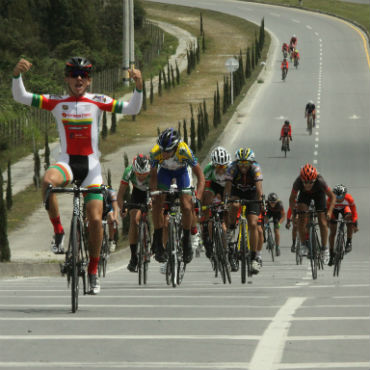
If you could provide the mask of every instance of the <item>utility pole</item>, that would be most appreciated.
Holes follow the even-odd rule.
[[[123,81],[125,86],[129,86],[129,74],[128,72],[130,64],[130,32],[129,1],[131,0],[123,0]]]
[[[134,37],[134,0],[129,0],[129,15],[130,35],[130,43],[129,47],[130,47],[129,61],[130,67],[131,69],[135,67],[135,56]]]

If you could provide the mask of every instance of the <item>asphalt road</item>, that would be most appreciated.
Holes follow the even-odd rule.
[[[289,233],[283,232],[281,257],[273,264],[264,252],[264,269],[244,286],[240,284],[240,276],[234,273],[232,286],[225,286],[212,276],[209,263],[204,256],[194,260],[187,270],[183,284],[175,289],[166,286],[157,263],[152,262],[148,287],[137,286],[137,276],[122,268],[111,273],[102,282],[101,295],[81,297],[79,313],[71,315],[69,293],[63,278],[41,278],[0,281],[0,367],[48,369],[62,368],[197,369],[345,369],[370,368],[369,281],[369,129],[370,74],[363,41],[359,33],[347,24],[329,17],[288,9],[222,0],[179,0],[170,2],[219,10],[243,17],[259,23],[264,15],[266,28],[272,33],[277,46],[272,52],[272,63],[266,66],[265,82],[252,92],[238,109],[239,113],[228,127],[220,142],[233,150],[240,146],[249,146],[254,149],[264,172],[264,192],[276,191],[285,203],[300,166],[308,161],[314,162],[330,185],[342,182],[348,186],[358,205],[361,231],[354,238],[354,251],[345,258],[340,278],[333,278],[331,269],[327,267],[320,272],[317,281],[312,280],[307,262],[297,267],[290,251]],[[299,69],[290,71],[284,84],[280,79],[280,45],[289,39],[293,32],[298,36],[298,45],[302,58]],[[293,124],[293,145],[287,159],[282,158],[278,140],[281,124],[286,116]],[[312,98],[318,105],[318,124],[312,136],[307,135],[303,117],[304,105]]]

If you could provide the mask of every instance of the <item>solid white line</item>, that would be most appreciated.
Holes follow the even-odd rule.
[[[292,297],[287,300],[277,313],[263,334],[261,339],[258,344],[252,358],[249,366],[249,370],[271,370],[276,369],[275,363],[276,364],[280,363],[282,357],[287,334],[291,324],[291,320],[295,312],[302,304],[306,298],[304,297]]]
[[[245,341],[254,340],[259,340],[262,336],[254,335],[94,335],[88,334],[90,335],[0,335],[0,340],[74,340],[92,340],[96,341],[105,340],[206,340],[210,341],[217,340],[240,340]]]
[[[366,308],[370,307],[370,304],[330,304],[324,304],[320,305],[306,305],[301,307],[304,308],[357,308],[366,307]]]
[[[210,362],[111,362],[107,361],[101,362],[94,362],[92,363],[84,361],[85,362],[0,362],[0,368],[78,368],[95,368],[99,369],[106,368],[157,368],[161,369],[166,368],[190,369],[194,368],[209,369],[248,369],[249,363],[235,362],[214,363]]]
[[[223,300],[228,299],[248,300],[253,299],[268,299],[272,297],[270,296],[241,295],[231,295],[209,296],[202,296],[180,295],[105,295],[101,294],[93,297],[92,300],[111,299],[125,299],[129,298],[138,299],[161,299],[165,298],[174,299],[179,299],[183,298],[188,299],[198,299],[196,300],[205,299],[219,299]],[[62,295],[0,295],[0,299],[3,298],[29,298],[46,299],[55,298],[66,299],[66,296]]]
[[[328,363],[283,363],[279,364],[277,368],[280,370],[289,369],[332,369],[347,368],[351,370],[355,368],[368,368],[368,370],[370,366],[370,362],[344,362],[338,363],[334,362],[330,362]]]
[[[86,304],[82,303],[78,305],[82,308],[96,308],[100,307],[111,308],[171,308],[195,308],[199,309],[206,308],[229,308],[227,309],[236,308],[256,308],[263,309],[268,308],[275,309],[281,307],[278,305],[269,306],[263,305],[244,305],[242,304],[238,305],[231,303],[227,305],[208,304],[202,305],[191,304],[187,305],[173,304],[131,304],[133,305],[127,304]],[[11,304],[0,304],[0,307],[6,308],[25,307],[40,307],[47,308],[66,307],[66,304],[41,304],[43,303],[35,304],[17,304],[13,303]]]
[[[325,317],[295,317],[291,319],[294,321],[336,321],[349,320],[353,321],[360,320],[369,320],[370,318],[370,316],[355,316],[351,317],[347,316],[341,317],[333,316],[335,317],[329,316]]]
[[[331,340],[336,340],[334,341],[341,340],[368,340],[370,339],[370,335],[347,335],[343,334],[345,335],[337,335],[307,336],[289,336],[285,339],[288,341],[319,341],[326,340],[324,341]]]

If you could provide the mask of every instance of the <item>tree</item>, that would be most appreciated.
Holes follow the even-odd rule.
[[[145,112],[147,109],[147,100],[146,87],[145,80],[143,80],[143,98],[142,107]]]
[[[177,63],[177,59],[175,62],[176,70],[176,82],[178,86],[180,83],[180,73],[179,68]]]
[[[200,13],[200,34],[202,35],[204,31],[203,24],[203,20],[202,13]]]
[[[250,70],[252,69],[251,66],[250,49],[248,46],[246,54],[246,65],[245,74],[246,78],[250,78],[251,76],[252,71]]]
[[[256,64],[255,63],[255,49],[252,45],[251,50],[251,68],[253,72],[254,69]]]
[[[183,127],[184,139],[183,139],[186,144],[188,144],[188,139],[187,128],[187,124],[185,118],[183,121]]]
[[[112,170],[108,169],[107,180],[107,185],[110,187],[112,187],[112,182],[111,171]]]
[[[217,100],[216,91],[214,92],[213,107],[213,126],[216,127],[217,127],[218,122],[217,121]]]
[[[161,96],[162,96],[162,74],[160,69],[159,73],[159,77],[158,90],[158,95]]]
[[[106,139],[108,132],[107,122],[106,111],[103,112],[103,117],[102,130],[101,135],[103,139]]]
[[[198,151],[200,151],[202,147],[203,141],[202,123],[201,121],[200,114],[199,112],[197,116],[198,118],[197,136],[197,147]]]
[[[151,74],[150,85],[150,104],[153,104],[154,96],[153,78]]]
[[[40,163],[40,158],[37,147],[34,150],[34,172],[33,181],[36,188],[39,188],[40,186],[40,168],[41,164]]]
[[[3,194],[3,184],[2,171],[0,168],[0,261],[3,262],[9,262],[10,260],[11,253],[10,252],[9,244],[7,234],[7,214],[6,207],[4,203]]]
[[[11,162],[9,159],[8,163],[7,180],[6,199],[7,210],[10,210],[12,207],[12,190],[11,171]]]
[[[190,103],[191,115],[191,129],[190,136],[191,142],[190,146],[194,153],[196,152],[196,135],[195,122],[194,118],[192,105]]]
[[[174,72],[174,70],[171,64],[170,68],[171,72],[172,86],[173,87],[177,86],[176,85],[175,77]]]
[[[221,112],[220,103],[220,99],[219,86],[217,81],[217,88],[216,92],[217,102],[216,106],[217,108],[217,124],[220,124],[221,122]]]
[[[264,44],[265,39],[264,22],[264,16],[261,21],[260,31],[259,36],[259,47],[260,51],[262,51]]]
[[[44,160],[44,167],[45,171],[49,168],[50,164],[50,150],[48,142],[48,133],[46,130],[45,135],[45,143]]]
[[[177,130],[180,137],[181,137],[181,121],[178,121],[178,130]]]
[[[205,36],[205,32],[203,32],[202,35],[202,48],[203,54],[206,50],[206,43]]]
[[[112,113],[111,118],[111,126],[110,130],[111,134],[112,134],[116,133],[117,123],[116,113]]]
[[[187,50],[187,74],[189,75],[191,72],[191,57],[190,52],[191,51]]]
[[[206,135],[210,134],[209,133],[209,119],[207,111],[206,102],[205,98],[203,101],[203,119],[205,130]]]
[[[162,78],[164,86],[164,89],[168,89],[168,84],[166,76],[164,69],[162,69]]]

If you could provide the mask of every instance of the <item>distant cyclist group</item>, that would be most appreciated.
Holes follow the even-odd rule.
[[[289,66],[288,57],[289,55],[290,60],[293,64],[296,69],[297,69],[300,61],[300,54],[297,48],[297,44],[298,40],[296,35],[293,35],[290,40],[289,44],[288,44],[284,42],[282,46],[282,51],[283,59],[281,65],[282,76],[282,80],[285,81],[286,78],[289,70]]]
[[[56,121],[61,143],[61,153],[58,161],[47,169],[43,181],[43,195],[54,230],[52,249],[54,253],[64,253],[64,233],[55,192],[48,193],[48,189],[73,183],[87,190],[84,198],[87,224],[87,241],[89,256],[87,269],[90,293],[97,294],[100,290],[100,282],[97,273],[103,237],[102,223],[103,213],[111,213],[107,221],[111,227],[109,233],[109,251],[114,251],[113,226],[118,220],[118,210],[121,215],[130,217],[128,237],[131,255],[127,269],[137,273],[140,262],[138,247],[140,231],[138,227],[143,213],[142,205],[152,210],[153,238],[147,238],[151,245],[150,252],[159,263],[166,264],[171,258],[172,251],[168,246],[174,238],[170,233],[168,199],[174,193],[178,194],[181,230],[177,235],[180,239],[180,258],[185,267],[193,258],[192,235],[199,233],[207,256],[214,267],[219,261],[215,240],[216,229],[212,228],[215,211],[222,226],[218,236],[222,254],[228,257],[224,260],[225,268],[235,272],[243,265],[243,254],[247,257],[248,271],[257,275],[262,267],[262,251],[264,242],[271,238],[266,236],[266,225],[273,224],[273,248],[269,245],[272,255],[280,256],[280,228],[286,217],[283,204],[276,193],[270,193],[265,201],[262,185],[263,179],[262,170],[252,149],[247,147],[237,148],[233,159],[226,148],[219,146],[212,149],[209,162],[203,170],[193,152],[175,129],[167,128],[160,133],[155,144],[149,153],[138,153],[123,173],[118,192],[110,191],[110,208],[103,207],[103,201],[107,196],[91,189],[98,189],[103,182],[98,151],[99,121],[103,111],[136,115],[141,110],[143,85],[140,70],[130,70],[130,76],[135,82],[136,88],[129,102],[121,102],[104,95],[93,94],[86,92],[91,82],[92,63],[82,57],[73,57],[65,64],[65,78],[68,88],[68,95],[41,95],[27,92],[23,84],[22,77],[31,67],[31,63],[24,59],[19,60],[13,71],[12,91],[15,100],[21,103],[51,111]],[[337,220],[339,215],[348,220],[345,252],[350,252],[352,248],[352,234],[358,230],[356,204],[344,185],[335,185],[332,191],[313,165],[306,163],[292,185],[286,227],[292,226],[292,252],[296,251],[296,239],[301,239],[301,256],[309,255],[309,238],[307,230],[307,215],[312,199],[317,212],[321,238],[322,254],[326,263],[333,264]],[[281,131],[282,144],[290,150],[289,143],[292,139],[291,122],[285,121]],[[299,59],[299,54],[296,48],[297,39],[292,37],[291,44],[282,50]],[[310,101],[305,108],[305,117],[312,117],[315,126],[315,105]],[[130,202],[124,202],[123,197],[128,187],[132,188]],[[328,246],[328,219],[330,233]],[[77,233],[77,239],[85,237]],[[193,187],[193,177],[197,179]]]

